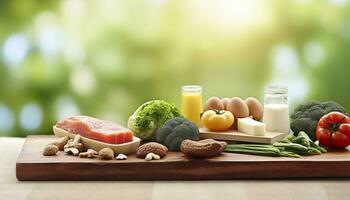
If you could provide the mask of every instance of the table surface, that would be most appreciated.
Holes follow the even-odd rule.
[[[15,176],[15,168],[16,160],[24,142],[24,138],[0,138],[0,196],[9,199],[33,199],[37,200],[44,199],[62,199],[66,200],[83,199],[154,199],[165,199],[169,200],[176,199],[238,199],[242,200],[249,199],[302,199],[316,199],[320,200],[327,199],[349,199],[350,193],[350,180],[328,180],[323,179],[311,180],[244,180],[222,181],[109,181],[89,182],[85,181],[65,182],[18,182]]]

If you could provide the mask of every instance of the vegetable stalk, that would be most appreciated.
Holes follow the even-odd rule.
[[[325,148],[321,147],[312,141],[306,133],[300,132],[296,137],[292,135],[288,135],[280,142],[275,143],[271,145],[265,144],[229,144],[225,150],[227,152],[236,153],[249,154],[267,156],[272,156],[291,157],[298,158],[302,155],[319,155],[328,151]]]

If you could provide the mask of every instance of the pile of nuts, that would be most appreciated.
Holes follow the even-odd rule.
[[[80,152],[82,152],[84,151],[84,147],[80,140],[82,140],[81,139],[80,135],[75,135],[74,139],[70,139],[64,146],[64,152],[68,154],[75,155],[73,156],[78,156]]]
[[[59,140],[49,144],[44,147],[43,154],[45,156],[52,156],[57,155],[58,151],[63,151],[67,154],[75,156],[79,156],[81,158],[99,158],[103,160],[110,160],[114,159],[121,160],[126,160],[127,156],[123,154],[120,154],[115,157],[114,151],[110,148],[103,148],[98,152],[92,149],[85,149],[83,144],[81,143],[81,139],[80,135],[76,135],[72,140],[68,136],[60,138]],[[190,157],[199,158],[209,158],[214,157],[219,155],[223,152],[226,147],[227,143],[218,141],[211,139],[207,139],[198,141],[184,140],[181,144],[181,152]],[[160,143],[154,142],[150,142],[142,145],[138,148],[136,155],[140,158],[144,159],[147,161],[158,160],[165,156],[168,152],[168,148]]]
[[[67,154],[75,156],[79,156],[81,158],[96,158],[96,157],[100,158],[104,160],[111,160],[115,158],[115,159],[120,160],[126,160],[127,156],[123,154],[119,154],[118,156],[114,157],[114,151],[110,148],[104,148],[102,149],[98,152],[92,149],[88,149],[86,150],[84,146],[81,142],[81,136],[79,135],[74,135],[76,136],[72,139],[68,139],[70,138],[67,136],[63,137],[56,141],[45,146],[43,153],[44,156],[53,156],[57,155],[58,151],[63,151]]]

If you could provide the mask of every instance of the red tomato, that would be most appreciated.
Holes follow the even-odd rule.
[[[344,148],[350,145],[350,118],[343,114],[344,113],[336,112],[332,112],[324,116],[319,120],[316,130],[316,138],[319,140],[320,144],[328,147],[335,148]]]

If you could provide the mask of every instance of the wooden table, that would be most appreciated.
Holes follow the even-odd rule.
[[[126,199],[165,199],[169,200],[174,199],[238,199],[242,200],[249,199],[308,199],[333,199],[337,200],[350,198],[350,180],[249,180],[219,181],[148,181],[144,182],[136,181],[128,181],[120,182],[116,181],[84,182],[18,182],[15,176],[15,164],[18,155],[24,142],[23,138],[0,138],[0,199],[4,198],[13,200],[22,199],[36,199],[34,200],[48,199],[52,200],[57,199],[71,200],[78,199],[111,199],[115,200]]]

